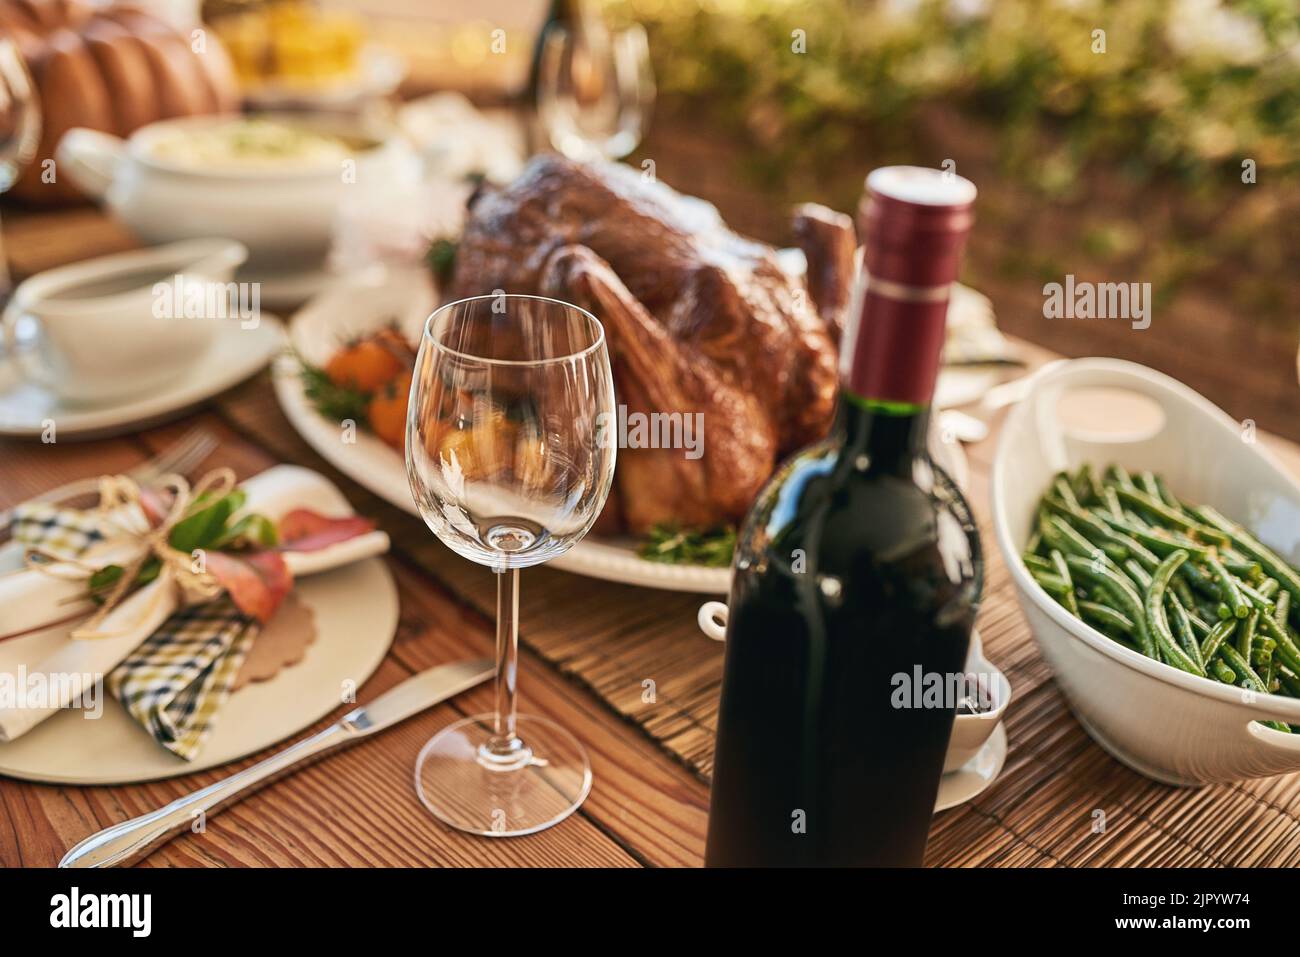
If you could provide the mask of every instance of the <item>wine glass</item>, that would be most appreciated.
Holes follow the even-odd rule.
[[[489,837],[531,834],[561,821],[580,805],[590,789],[592,772],[584,750],[571,734],[546,719],[516,714],[519,570],[558,557],[584,536],[602,509],[611,486],[615,462],[613,382],[602,325],[590,313],[558,300],[502,293],[457,301],[441,307],[427,320],[415,366],[408,409],[406,452],[408,479],[420,513],[438,538],[458,555],[491,568],[498,576],[495,713],[464,718],[443,729],[424,746],[416,765],[416,787],[422,801],[433,814],[452,827]]]
[[[633,152],[648,125],[655,92],[646,33],[640,24],[612,34],[594,25],[575,30],[553,24],[544,35],[538,85],[538,115],[554,149],[575,160],[619,159]]]
[[[0,37],[0,195],[10,189],[33,158],[39,141],[41,128],[39,110],[32,80],[15,43],[10,38]],[[13,290],[2,238],[0,236],[0,305]]]

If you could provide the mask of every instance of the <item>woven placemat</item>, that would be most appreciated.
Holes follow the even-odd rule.
[[[990,866],[1296,866],[1300,861],[1300,774],[1189,790],[1155,783],[1127,769],[1094,744],[1070,714],[1029,632],[987,525],[987,464],[973,457],[968,493],[987,543],[986,592],[978,623],[987,656],[1009,677],[1014,695],[1005,720],[1009,741],[1008,761],[996,784],[973,800],[934,818],[926,864]],[[639,726],[666,751],[705,780],[710,776],[723,647],[700,634],[694,621],[702,596],[647,590],[580,577],[540,567],[522,575],[521,639],[527,647],[591,690],[615,712]],[[217,407],[231,426],[285,459],[315,468],[337,481],[360,513],[374,517],[392,537],[396,554],[419,565],[484,617],[495,613],[495,575],[445,549],[419,520],[376,497],[329,466],[299,437],[279,410],[266,374],[222,397]],[[528,678],[521,680],[522,709],[527,710]]]

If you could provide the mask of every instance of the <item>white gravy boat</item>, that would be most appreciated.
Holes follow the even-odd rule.
[[[19,375],[74,403],[110,400],[147,391],[185,374],[206,351],[225,323],[239,323],[238,312],[185,317],[183,304],[226,294],[236,269],[247,259],[247,250],[241,243],[222,239],[198,239],[156,248],[96,258],[39,273],[20,284],[0,319],[9,365],[15,366]],[[35,326],[34,336],[19,336],[21,324]]]

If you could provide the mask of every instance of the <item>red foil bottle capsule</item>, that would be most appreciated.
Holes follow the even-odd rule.
[[[877,169],[868,176],[857,222],[861,242],[858,273],[841,349],[841,377],[845,387],[858,397],[917,405],[928,405],[933,396],[943,347],[950,288],[958,274],[961,256],[972,225],[976,189],[970,181],[950,173],[921,167],[897,166]]]

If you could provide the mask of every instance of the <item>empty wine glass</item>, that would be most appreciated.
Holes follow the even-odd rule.
[[[619,159],[634,151],[649,123],[655,92],[646,33],[640,24],[612,34],[594,24],[580,30],[554,25],[548,28],[543,41],[538,88],[538,114],[542,126],[555,149],[574,160]]]
[[[8,192],[34,156],[40,136],[40,118],[33,83],[15,43],[10,38],[0,37],[0,193]],[[0,234],[0,303],[7,299],[13,289],[2,239]]]
[[[546,719],[516,714],[519,570],[561,555],[585,535],[603,507],[612,482],[615,460],[613,383],[603,329],[593,315],[566,303],[540,297],[499,294],[462,300],[441,307],[427,320],[414,373],[408,409],[406,452],[408,479],[421,515],[440,540],[458,554],[498,574],[496,711],[459,720],[435,735],[422,750],[416,766],[416,790],[429,811],[451,826],[488,837],[533,833],[561,821],[580,805],[590,789],[591,771],[584,749],[568,732]]]

